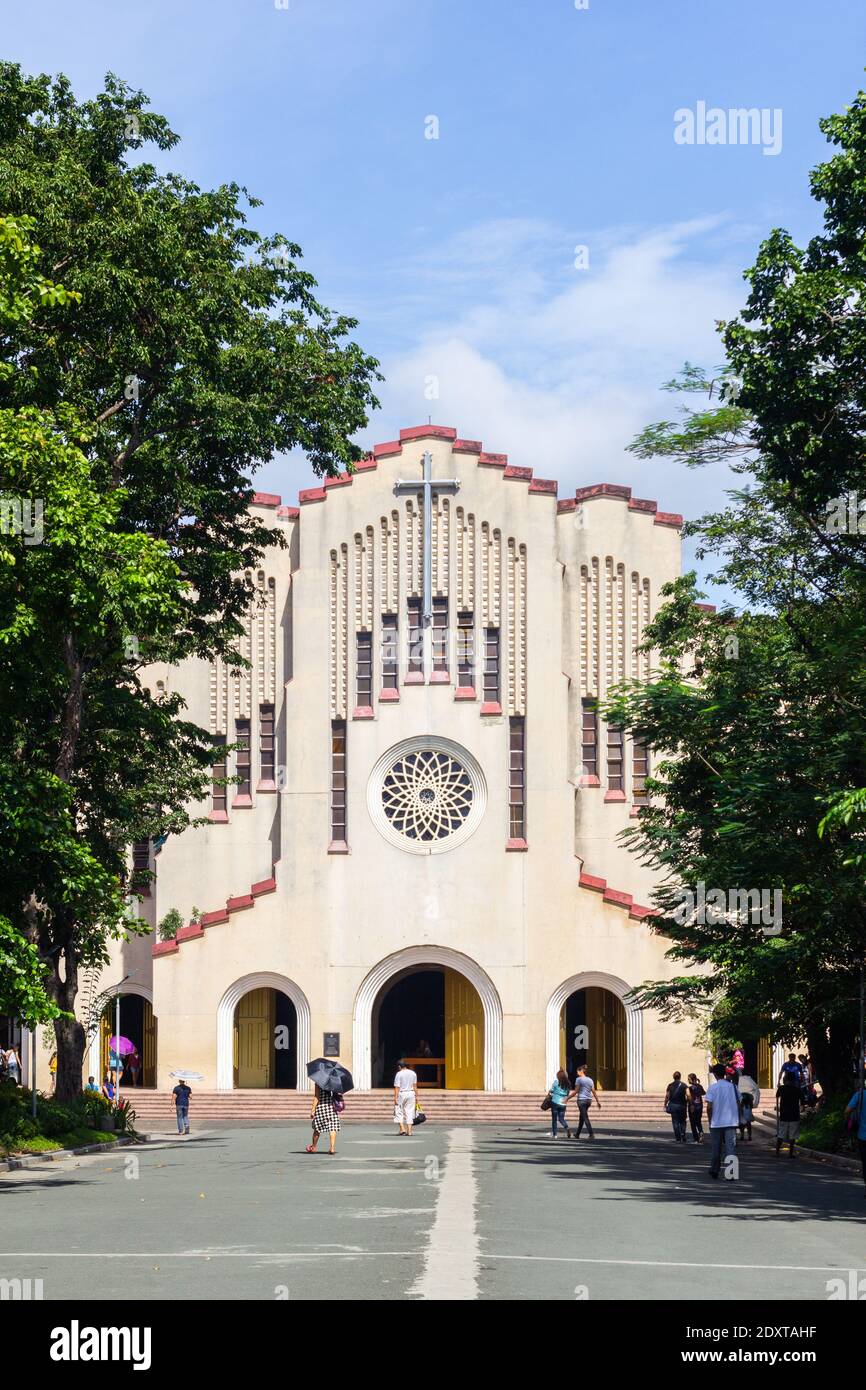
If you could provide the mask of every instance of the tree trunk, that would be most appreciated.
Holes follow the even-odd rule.
[[[55,1093],[59,1100],[66,1101],[73,1099],[81,1093],[85,1042],[85,1029],[77,1018],[58,1017],[54,1021],[57,1061]],[[73,1014],[78,990],[78,963],[73,942],[68,941],[62,952],[54,958],[57,962],[50,992],[60,1008]],[[64,978],[60,977],[59,958],[62,954],[65,968]]]
[[[819,1083],[826,1103],[832,1103],[834,1099],[848,1098],[853,1086],[853,1077],[851,1063],[856,1030],[841,1023],[835,1023],[828,1027],[811,1022],[806,1032],[809,1054],[813,1063],[816,1079]]]

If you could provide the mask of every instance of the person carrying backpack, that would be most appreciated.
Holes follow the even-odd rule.
[[[855,1092],[846,1108],[845,1114],[849,1129],[857,1144],[862,1167],[864,1183],[864,1197],[866,1197],[866,1100],[862,1087]]]

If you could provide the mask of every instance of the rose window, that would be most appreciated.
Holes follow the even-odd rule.
[[[432,853],[452,848],[470,835],[483,814],[486,792],[483,776],[476,762],[467,751],[445,739],[418,738],[408,740],[392,749],[377,762],[368,789],[368,807],[380,833],[404,849],[417,853]]]

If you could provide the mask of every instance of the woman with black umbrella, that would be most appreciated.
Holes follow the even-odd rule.
[[[320,1134],[327,1132],[329,1136],[329,1153],[334,1156],[336,1149],[336,1135],[340,1128],[340,1113],[344,1107],[343,1093],[353,1088],[352,1075],[335,1059],[318,1058],[307,1064],[307,1076],[314,1081],[315,1088],[311,1111],[311,1118],[313,1131],[311,1143],[305,1150],[309,1153],[316,1153]]]
[[[327,1132],[329,1136],[329,1153],[334,1156],[336,1149],[336,1135],[340,1128],[340,1118],[336,1106],[336,1098],[331,1092],[325,1091],[316,1085],[311,1110],[311,1118],[313,1131],[311,1143],[305,1150],[309,1153],[316,1153],[320,1134]]]

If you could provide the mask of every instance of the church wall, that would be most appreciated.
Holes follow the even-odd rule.
[[[202,1072],[204,1088],[216,1086],[217,1010],[227,988],[239,978],[265,970],[291,979],[310,1002],[312,1055],[320,1053],[324,1031],[340,1031],[343,1060],[352,1067],[352,1023],[358,989],[374,966],[409,947],[435,946],[469,955],[492,981],[504,1012],[503,1083],[508,1090],[536,1090],[546,1085],[545,1022],[548,1000],[562,982],[584,971],[602,972],[631,984],[670,976],[662,942],[640,921],[579,884],[581,869],[647,905],[652,878],[614,839],[631,822],[631,756],[627,748],[624,801],[608,801],[603,747],[597,787],[580,784],[581,702],[632,671],[637,619],[656,609],[660,585],[680,572],[678,532],[621,496],[590,495],[578,519],[545,484],[532,493],[524,473],[506,477],[504,461],[427,437],[378,458],[377,466],[301,498],[300,519],[273,515],[293,544],[263,568],[273,578],[280,636],[276,642],[277,792],[257,791],[256,689],[250,696],[253,756],[251,806],[228,810],[228,822],[189,830],[157,855],[156,919],[171,906],[212,910],[270,876],[275,854],[276,889],[153,962],[154,1006],[159,1022],[159,1086],[180,1065]],[[367,809],[367,786],[376,761],[397,743],[423,734],[452,740],[479,763],[486,785],[486,812],[469,838],[442,854],[410,854],[384,838]],[[420,527],[393,491],[398,478],[419,478],[423,449],[432,451],[434,479],[460,477],[461,488],[436,515],[434,589],[448,595],[451,638],[448,683],[407,681],[406,597],[418,588]],[[469,601],[476,616],[476,654],[482,622],[501,629],[501,712],[483,714],[480,669],[474,699],[455,698],[455,613]],[[703,1070],[704,1054],[692,1046],[692,1026],[663,1024],[645,1015],[643,1088],[663,1089],[673,1068]],[[526,716],[526,847],[508,843],[509,713]],[[347,743],[347,827],[345,843],[333,840],[331,820],[331,731],[333,719],[345,720]],[[214,676],[205,663],[189,663],[180,672],[161,673],[188,696],[191,715],[207,726],[213,716]],[[381,699],[381,612],[398,614],[400,676],[397,699]],[[371,705],[357,704],[356,631],[371,630],[374,672]],[[591,608],[596,634],[590,656],[585,633]],[[610,660],[610,622],[623,637]],[[594,572],[598,597],[586,604]],[[642,608],[630,607],[633,581]]]

